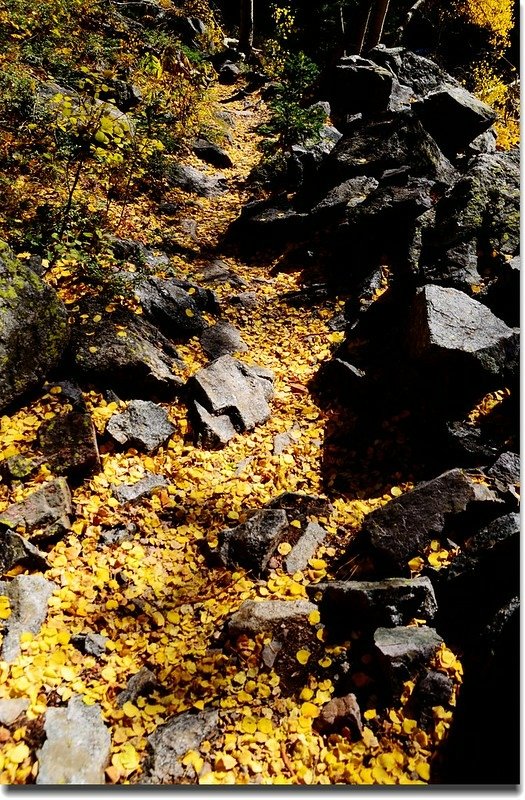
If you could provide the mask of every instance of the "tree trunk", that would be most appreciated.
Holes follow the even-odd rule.
[[[246,56],[250,55],[253,47],[254,25],[254,0],[241,0],[240,13],[239,44],[239,48]]]
[[[390,0],[376,0],[373,6],[373,10],[369,18],[365,42],[367,51],[377,46],[380,42],[383,31],[384,24],[388,10]]]

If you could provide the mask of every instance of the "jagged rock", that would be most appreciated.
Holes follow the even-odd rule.
[[[482,304],[456,289],[430,285],[418,289],[411,310],[408,327],[409,346],[412,357],[431,362],[434,369],[450,372],[473,371],[500,377],[507,374],[508,351],[517,334]]]
[[[231,168],[233,163],[230,157],[224,149],[204,138],[199,138],[194,144],[192,149],[196,155],[204,161],[220,169],[225,168]]]
[[[299,213],[288,207],[268,207],[267,201],[255,201],[253,204],[249,203],[243,207],[241,214],[232,224],[230,231],[239,238],[249,243],[252,252],[255,242],[258,250],[267,247],[274,247],[288,240],[300,237],[308,228],[309,215],[303,212]]]
[[[497,133],[492,127],[490,129],[481,134],[471,141],[468,147],[468,153],[472,155],[477,155],[485,153],[492,153],[496,152]]]
[[[173,337],[189,337],[199,333],[203,330],[205,324],[196,302],[192,295],[182,288],[179,281],[172,279],[163,279],[152,277],[135,288],[135,294],[142,306],[145,315],[151,322],[159,327],[165,335]]]
[[[149,401],[133,400],[128,405],[124,412],[113,415],[107,423],[106,430],[112,437],[116,441],[127,448],[133,447],[148,453],[152,453],[167,442],[176,429],[170,421],[165,409]]]
[[[247,522],[230,529],[222,531],[219,535],[218,555],[225,566],[241,565],[259,575],[263,574],[266,570],[273,553],[277,547],[285,538],[289,525],[288,517],[285,511],[278,509],[261,509],[252,516]]]
[[[335,147],[326,162],[326,178],[331,179],[332,185],[353,177],[363,176],[380,178],[386,170],[408,168],[412,177],[420,177],[450,185],[458,178],[455,169],[441,152],[435,142],[425,130],[420,122],[412,113],[387,114],[380,118],[369,120],[360,119],[356,121]]]
[[[424,262],[420,266],[420,271],[425,283],[429,283],[447,286],[466,292],[472,291],[472,287],[481,285],[482,279],[478,270],[478,262],[477,243],[474,238],[469,241],[460,243],[438,255],[428,267]]]
[[[203,267],[200,272],[201,279],[217,284],[228,283],[234,286],[242,288],[248,285],[246,281],[235,273],[227,264],[219,259],[216,259],[209,264]]]
[[[5,574],[14,567],[19,565],[44,571],[49,568],[45,553],[41,551],[17,533],[9,530],[0,530],[0,574]]]
[[[291,552],[286,556],[283,563],[285,571],[290,575],[307,568],[309,559],[313,557],[318,548],[326,538],[327,534],[326,530],[316,523],[309,522],[306,528],[292,548]]]
[[[147,696],[158,687],[158,682],[154,673],[146,667],[143,667],[127,681],[126,689],[118,693],[116,700],[118,707],[122,707],[126,702],[130,702],[134,703],[138,697]]]
[[[158,727],[148,738],[149,752],[144,763],[142,782],[148,784],[175,784],[181,782],[184,777],[191,775],[193,768],[188,768],[182,764],[182,759],[189,750],[197,750],[204,739],[212,739],[217,732],[219,717],[218,710],[205,710],[198,713],[186,712],[170,718],[166,723]]]
[[[339,580],[315,584],[308,588],[309,594],[315,598],[319,604],[323,620],[328,627],[344,633],[343,638],[348,638],[352,631],[394,626],[406,625],[414,618],[421,618],[431,622],[437,613],[437,605],[433,587],[428,577],[419,577],[414,579],[392,578],[380,581],[367,581]]]
[[[108,87],[108,91],[100,91],[99,95],[101,100],[105,101],[109,100],[113,102],[119,110],[125,113],[139,105],[143,98],[142,92],[137,85],[130,82],[119,79],[110,80],[110,78],[107,83]]]
[[[200,338],[201,344],[204,350],[211,359],[217,359],[224,355],[232,355],[237,352],[246,352],[249,348],[239,332],[234,326],[227,322],[220,322],[205,329]]]
[[[86,474],[100,469],[100,460],[95,429],[90,414],[72,411],[64,415],[58,415],[54,418],[46,421],[40,426],[38,433],[39,445],[52,469],[55,473],[71,475],[73,477],[81,477]]]
[[[319,732],[324,733],[341,732],[343,728],[349,729],[353,739],[361,738],[363,729],[360,709],[355,694],[351,693],[343,697],[338,697],[334,698],[324,705],[319,716],[315,719],[314,726]]]
[[[68,342],[68,326],[66,309],[52,288],[45,283],[28,267],[17,260],[4,243],[0,244],[0,411],[42,383],[51,370],[58,365]]]
[[[520,456],[512,452],[506,452],[501,454],[494,464],[485,473],[504,489],[510,486],[515,486],[520,484]]]
[[[104,654],[108,637],[94,633],[90,633],[86,634],[78,634],[71,637],[71,644],[82,653],[88,655],[98,658]]]
[[[259,601],[246,600],[230,618],[228,622],[228,633],[231,639],[246,635],[253,638],[260,633],[271,633],[278,638],[289,626],[307,626],[309,614],[318,610],[318,606],[306,600],[281,601],[283,600]]]
[[[4,629],[0,653],[3,660],[7,662],[12,662],[18,657],[20,650],[20,636],[25,632],[38,633],[47,615],[47,604],[50,597],[57,586],[39,575],[19,575],[8,581],[0,581],[0,594],[8,597],[11,610],[11,614],[8,619],[1,622]]]
[[[425,127],[437,142],[445,154],[452,157],[459,152],[463,152],[472,141],[491,127],[497,118],[496,112],[489,106],[478,99],[464,88],[450,85],[445,85],[413,104],[413,108]]]
[[[317,386],[321,389],[326,388],[332,393],[336,392],[338,397],[343,401],[355,402],[361,395],[363,387],[366,383],[366,373],[341,358],[332,358],[321,365],[317,374],[316,379]]]
[[[220,84],[227,85],[231,85],[236,83],[240,75],[240,68],[235,64],[231,62],[224,63],[219,71],[218,78]]]
[[[442,535],[455,516],[465,511],[471,503],[497,502],[497,496],[487,487],[474,481],[472,477],[462,470],[453,469],[429,481],[419,484],[413,489],[367,515],[362,531],[376,553],[397,569],[405,571],[408,560],[414,555],[422,552],[432,539]]]
[[[418,679],[406,709],[407,715],[418,720],[423,727],[429,727],[434,722],[433,707],[440,706],[447,708],[452,697],[453,685],[453,681],[449,676],[434,670],[430,670]]]
[[[118,501],[122,505],[136,502],[152,494],[157,490],[169,485],[167,481],[163,476],[150,473],[145,473],[145,477],[133,484],[123,484],[113,488],[113,494]]]
[[[22,529],[25,533],[33,538],[40,538],[46,536],[50,536],[59,531],[65,532],[69,527],[69,518],[72,512],[71,495],[67,483],[64,478],[58,478],[34,492],[23,501],[19,503],[13,504],[0,514],[0,523],[12,528]]]
[[[103,721],[100,704],[86,706],[80,696],[70,698],[67,707],[48,708],[45,717],[45,726],[46,740],[41,749],[37,752],[39,768],[36,784],[41,785],[68,785],[105,784],[104,770],[109,761],[111,738],[109,730]]]
[[[195,401],[214,417],[228,416],[235,430],[240,432],[252,430],[256,425],[266,422],[271,414],[268,402],[273,393],[272,383],[273,375],[270,371],[259,367],[246,365],[226,354],[215,360],[208,366],[198,371],[190,381],[188,387]]]
[[[216,197],[228,190],[227,180],[225,176],[220,173],[213,176],[209,176],[190,166],[179,165],[170,169],[170,178],[173,184],[179,188],[190,193],[194,193],[200,196],[208,198]]]
[[[284,492],[268,502],[265,507],[285,510],[291,520],[299,520],[303,526],[308,523],[308,516],[324,517],[330,514],[333,510],[333,508],[328,500],[318,495],[311,495],[299,492]]]
[[[390,691],[395,695],[402,691],[403,683],[408,680],[413,679],[426,667],[443,641],[433,628],[410,626],[408,627],[378,628],[374,635],[374,654]]]
[[[29,706],[29,700],[26,698],[14,698],[10,699],[4,699],[0,700],[0,724],[8,726],[12,724],[26,711]]]
[[[360,112],[370,114],[386,111],[392,88],[393,80],[392,72],[367,59],[355,55],[342,58],[331,75],[329,90],[330,107],[338,114],[352,114]]]
[[[119,544],[123,541],[130,540],[137,531],[137,526],[132,523],[126,525],[108,528],[102,530],[100,536],[100,545],[110,545]]]
[[[182,365],[173,345],[151,324],[137,315],[123,308],[117,308],[111,313],[106,312],[104,306],[96,302],[86,301],[80,305],[82,313],[72,332],[72,349],[73,367],[82,379],[100,384],[117,392],[122,397],[133,397],[143,393],[143,397],[147,398],[152,394],[165,398],[173,397],[183,384],[182,379],[173,373],[173,368]]]
[[[0,463],[0,468],[4,477],[9,481],[17,480],[22,481],[29,479],[42,463],[42,459],[28,457],[19,455],[15,455],[6,459]]]
[[[366,200],[369,195],[378,187],[379,183],[375,178],[371,178],[364,176],[354,178],[350,178],[332,189],[328,193],[322,200],[313,207],[310,214],[324,219],[341,215],[345,209],[353,208]]]
[[[196,442],[209,449],[219,449],[223,447],[235,436],[237,432],[229,416],[225,414],[215,416],[211,414],[199,403],[195,401],[190,410],[190,415],[193,426],[197,432],[196,438]]]
[[[460,87],[459,83],[433,61],[402,47],[396,47],[388,48],[380,45],[367,53],[368,58],[374,62],[392,71],[397,77],[401,85],[410,88],[413,100],[419,99],[436,90],[446,83],[454,87]]]
[[[520,308],[521,260],[520,255],[494,263],[494,270],[495,275],[483,294],[483,301],[493,312],[511,326],[520,326]]]

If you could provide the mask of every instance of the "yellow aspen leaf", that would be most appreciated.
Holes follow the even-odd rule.
[[[377,716],[377,711],[374,709],[368,709],[364,712],[363,716],[366,720],[370,720],[376,718]]]
[[[286,556],[287,555],[291,552],[292,548],[291,544],[288,542],[283,542],[279,544],[277,549],[280,555]]]
[[[254,718],[247,716],[242,719],[241,724],[241,728],[245,733],[252,734],[256,732],[257,726],[257,722]]]
[[[232,770],[237,764],[237,760],[231,755],[227,754],[221,754],[216,758],[215,763],[215,767],[217,770],[226,771]]]
[[[98,351],[98,347],[94,346],[91,346],[88,348],[90,353],[96,353]]]
[[[257,726],[259,731],[264,734],[269,735],[273,733],[273,726],[271,720],[265,717],[263,717],[258,720]]]
[[[296,654],[297,661],[302,665],[305,665],[308,661],[311,655],[311,654],[308,650],[304,649],[300,649]]]
[[[123,704],[122,709],[125,715],[131,718],[136,717],[140,715],[140,711],[134,704],[128,701]]]
[[[9,760],[10,761],[15,764],[20,764],[30,755],[30,751],[28,746],[24,743],[20,743],[13,748],[7,751],[6,755]]]
[[[186,308],[185,311],[186,316],[190,317],[190,318],[194,316],[194,312],[189,308]]]
[[[403,720],[402,726],[403,732],[407,734],[411,734],[417,726],[417,722],[415,720],[407,718]]]
[[[301,713],[303,717],[310,718],[316,718],[320,713],[320,709],[313,703],[306,701],[301,706]]]
[[[127,334],[126,331],[122,330],[118,330],[116,335],[120,338],[127,338]]]
[[[166,617],[169,622],[173,624],[177,624],[179,623],[181,618],[179,612],[174,610],[171,610],[167,612]]]
[[[298,520],[294,520],[290,522],[290,525],[297,528],[301,528],[301,522]]]
[[[308,615],[308,620],[310,624],[315,625],[319,623],[320,621],[320,612],[318,611],[313,611]]]
[[[418,774],[424,781],[428,781],[430,778],[430,768],[428,763],[423,761],[419,761],[416,765],[416,770]]]

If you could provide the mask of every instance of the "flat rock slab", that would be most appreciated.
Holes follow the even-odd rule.
[[[385,559],[391,566],[406,572],[408,560],[414,555],[421,553],[431,540],[443,534],[447,521],[466,510],[471,502],[498,502],[497,496],[485,485],[478,483],[467,473],[459,469],[454,469],[418,486],[369,514],[366,518],[362,531],[376,553]]]
[[[239,432],[249,431],[268,420],[271,412],[268,402],[273,393],[273,373],[265,368],[247,365],[227,354],[214,361],[208,366],[198,371],[189,382],[188,387],[195,401],[209,414],[216,417],[228,416],[234,429]]]
[[[122,504],[132,503],[137,502],[143,498],[149,496],[157,490],[162,488],[168,485],[168,481],[162,476],[150,473],[146,473],[145,477],[133,484],[123,484],[113,488],[113,493],[116,499]]]
[[[43,423],[39,429],[39,444],[46,459],[55,473],[66,474],[77,477],[100,469],[100,460],[95,429],[90,414],[76,411],[72,411],[64,415],[58,415],[54,418]]]
[[[47,484],[27,497],[24,501],[10,506],[0,514],[0,523],[12,528],[21,529],[26,533],[36,535],[39,530],[44,535],[51,534],[53,529],[61,526],[64,531],[69,528],[69,518],[72,513],[71,494],[65,478],[59,478]]]
[[[170,178],[174,185],[190,193],[194,193],[200,196],[210,198],[218,196],[228,190],[228,185],[226,177],[221,172],[213,176],[207,175],[191,166],[184,166],[180,165],[173,168],[170,173]]]
[[[197,750],[202,742],[207,739],[212,739],[218,731],[219,715],[217,710],[206,710],[195,714],[188,712],[173,717],[157,729],[148,738],[149,752],[144,764],[142,782],[149,784],[178,784],[188,773],[188,768],[182,764],[183,757],[191,750]]]
[[[133,447],[148,453],[152,453],[162,445],[164,445],[176,429],[169,419],[165,409],[149,401],[133,400],[128,405],[126,410],[111,417],[106,426],[106,431],[120,444],[128,448]]]
[[[205,329],[200,338],[201,344],[204,350],[211,359],[217,359],[224,355],[232,355],[238,352],[246,352],[248,347],[238,330],[230,323],[226,322],[220,322]]]
[[[352,631],[394,626],[405,625],[414,618],[422,618],[430,622],[437,614],[437,604],[432,584],[427,576],[412,579],[400,578],[392,578],[380,581],[335,581],[317,584],[309,588],[309,593],[316,597],[321,593],[319,604],[323,620],[328,628],[336,627],[350,635]]]
[[[67,345],[69,336],[67,314],[65,307],[53,289],[49,286],[27,266],[18,261],[4,243],[0,243],[0,411],[41,383],[47,375],[58,363]]]
[[[309,560],[314,556],[318,548],[326,538],[327,534],[326,530],[316,523],[308,523],[304,531],[284,560],[284,566],[285,570],[289,575],[307,568]]]
[[[46,554],[37,548],[19,534],[10,530],[4,530],[0,529],[0,575],[3,575],[16,566],[19,565],[44,571],[50,568],[46,558]]]
[[[39,770],[36,783],[40,785],[68,785],[105,784],[104,772],[109,760],[111,741],[110,732],[102,720],[101,707],[97,704],[90,706],[85,705],[81,697],[70,698],[67,707],[50,708],[46,711],[44,729],[47,737],[42,747],[38,752]]]
[[[504,374],[507,357],[507,349],[516,336],[516,332],[498,318],[485,306],[457,289],[432,285],[428,285],[418,290],[413,305],[409,327],[410,347],[412,355],[418,359],[427,358],[438,359],[452,370],[476,367],[490,375],[499,376]]]
[[[443,641],[433,628],[409,626],[408,627],[378,628],[374,635],[375,654],[392,691],[396,693],[402,690],[404,681],[412,679],[426,667]]]
[[[232,168],[233,164],[232,160],[224,149],[206,139],[201,138],[196,140],[192,148],[195,154],[204,161],[220,169]]]
[[[281,600],[265,601],[258,601],[246,600],[231,617],[228,623],[228,633],[232,639],[244,634],[253,638],[260,633],[270,632],[277,636],[292,625],[298,625],[303,626],[308,625],[308,616],[313,612],[318,611],[318,606],[306,600],[285,601]]]
[[[6,596],[9,600],[11,611],[10,617],[3,621],[4,633],[0,652],[3,660],[10,662],[16,659],[20,652],[20,637],[23,632],[38,633],[47,615],[47,603],[53,592],[57,588],[55,584],[38,575],[19,575],[9,581],[0,581],[0,595]]]

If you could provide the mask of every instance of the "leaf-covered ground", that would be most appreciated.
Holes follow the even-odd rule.
[[[48,578],[56,583],[46,622],[38,635],[24,634],[21,655],[11,665],[0,661],[0,698],[27,697],[31,701],[26,717],[17,729],[0,728],[0,784],[34,783],[38,769],[36,750],[45,708],[80,693],[88,704],[99,703],[112,735],[111,761],[106,773],[108,783],[140,783],[147,736],[171,716],[188,709],[220,708],[220,739],[186,755],[187,782],[206,784],[360,784],[425,783],[430,777],[430,762],[449,725],[450,713],[436,707],[434,728],[423,732],[402,710],[414,685],[407,683],[400,708],[364,710],[364,738],[356,743],[338,734],[321,737],[311,725],[334,691],[328,672],[336,649],[327,645],[321,657],[312,660],[310,675],[296,695],[283,696],[278,675],[259,665],[260,642],[241,641],[238,651],[228,653],[217,647],[216,636],[228,616],[246,599],[294,599],[306,597],[305,585],[327,576],[327,564],[360,524],[365,514],[410,487],[410,475],[399,474],[397,483],[353,499],[332,495],[333,515],[319,520],[331,535],[304,572],[289,576],[276,570],[266,582],[241,572],[211,571],[202,554],[202,543],[215,544],[218,532],[285,490],[321,494],[331,481],[322,462],[325,431],[337,409],[321,410],[306,386],[339,337],[326,326],[343,300],[297,309],[279,302],[279,294],[298,287],[297,274],[270,273],[271,263],[245,264],[227,257],[223,260],[258,294],[259,305],[246,310],[228,302],[234,289],[226,284],[218,288],[225,317],[238,327],[250,350],[242,359],[270,367],[277,377],[270,421],[251,433],[238,435],[220,452],[195,448],[187,436],[186,407],[176,402],[166,406],[177,430],[166,447],[149,457],[132,450],[117,453],[109,443],[101,448],[102,471],[73,491],[75,519],[70,533],[50,551]],[[234,141],[226,146],[236,166],[226,171],[232,190],[214,201],[173,194],[184,207],[181,216],[196,222],[189,232],[155,214],[147,199],[133,204],[118,235],[151,243],[168,230],[173,240],[204,252],[190,264],[175,256],[173,264],[198,281],[205,257],[247,198],[244,180],[260,156],[255,129],[265,110],[256,98],[227,105],[234,118]],[[45,396],[0,421],[0,458],[30,451],[41,423],[68,408],[51,383]],[[122,509],[112,494],[112,486],[139,480],[146,471],[166,476],[169,486],[136,507]],[[119,708],[115,699],[130,677],[146,664],[155,672],[164,690]],[[71,309],[79,297],[74,264],[63,260],[54,265],[49,277]],[[51,476],[44,464],[30,483],[0,486],[0,509],[27,496]],[[99,660],[82,654],[70,643],[73,634],[92,631],[108,637],[107,651]],[[117,407],[92,390],[85,396],[100,434]],[[101,526],[135,523],[137,532],[121,544],[101,545]],[[191,375],[207,361],[196,339],[179,348]],[[459,685],[462,669],[454,655],[443,646],[435,663]],[[289,432],[291,441],[280,455],[273,455],[275,435]],[[310,620],[322,642],[324,630],[315,614]],[[208,168],[189,156],[188,161],[206,172]],[[7,603],[0,607],[2,619],[10,614]],[[302,650],[298,661],[310,658]]]

